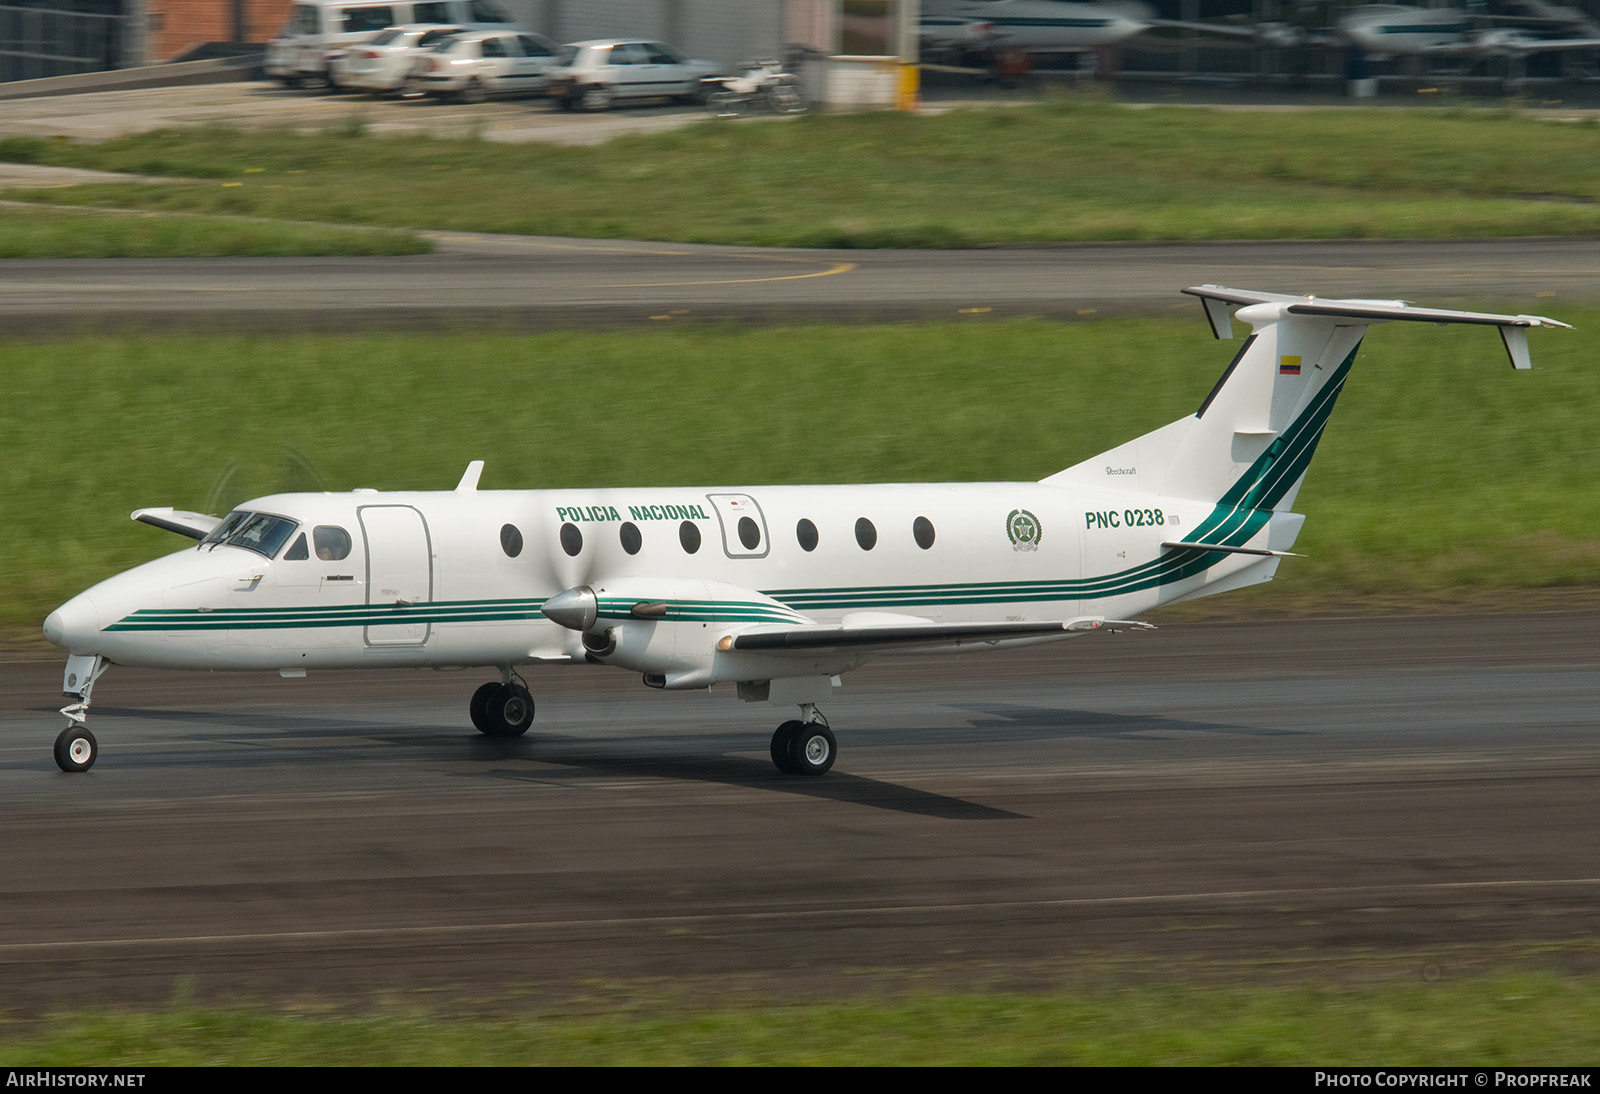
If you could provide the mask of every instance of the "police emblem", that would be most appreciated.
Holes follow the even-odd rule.
[[[1029,511],[1021,509],[1012,510],[1007,519],[1007,533],[1016,551],[1036,551],[1042,541],[1042,527],[1037,517]]]

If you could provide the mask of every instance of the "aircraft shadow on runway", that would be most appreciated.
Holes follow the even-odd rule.
[[[353,751],[369,752],[372,741],[395,747],[388,759],[426,759],[450,764],[519,761],[542,765],[537,769],[450,770],[452,778],[486,778],[532,784],[565,781],[573,777],[656,778],[712,783],[816,798],[951,820],[1027,819],[1025,815],[836,769],[820,779],[780,775],[766,758],[729,753],[730,734],[698,735],[652,733],[649,726],[624,736],[593,739],[536,731],[522,738],[497,739],[435,726],[399,727],[389,721],[329,718],[259,712],[220,713],[102,707],[96,715],[160,722],[174,727],[173,742],[235,746],[224,762],[213,752],[198,753],[187,749],[156,753],[144,743],[136,756],[124,756],[122,762],[164,766],[170,763],[225,762],[230,766],[267,767],[309,761],[347,764]],[[257,733],[248,739],[207,732],[205,726],[237,727]],[[753,733],[738,740],[743,747],[764,752],[765,736]]]
[[[928,741],[959,741],[977,730],[987,741],[1020,741],[1079,738],[1173,737],[1193,734],[1264,737],[1301,736],[1301,731],[1273,727],[1247,726],[1223,722],[1201,722],[1158,715],[1129,715],[1018,704],[969,702],[950,704],[958,709],[973,711],[989,717],[972,719],[967,727],[948,727],[927,731]]]

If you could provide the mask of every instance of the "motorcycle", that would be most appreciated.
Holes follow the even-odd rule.
[[[802,113],[808,108],[805,95],[797,76],[784,70],[784,66],[776,60],[764,60],[747,65],[742,76],[706,78],[703,82],[706,110],[715,117],[735,117],[759,110],[766,110],[774,114],[785,115]]]

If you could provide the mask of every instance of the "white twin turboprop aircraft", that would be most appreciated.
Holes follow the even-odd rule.
[[[657,689],[700,689],[733,683],[741,699],[798,705],[801,717],[781,724],[770,741],[773,761],[782,772],[821,775],[835,762],[836,740],[817,708],[844,674],[883,652],[1001,649],[1144,623],[1124,621],[1149,608],[1269,581],[1304,521],[1290,509],[1368,325],[1391,320],[1496,325],[1516,368],[1529,368],[1527,327],[1566,325],[1547,318],[1415,308],[1398,301],[1321,299],[1206,286],[1183,290],[1200,298],[1217,338],[1231,338],[1230,305],[1254,332],[1194,414],[1037,482],[500,491],[477,491],[482,462],[474,460],[454,491],[280,494],[248,502],[224,518],[165,509],[138,509],[132,517],[201,541],[96,585],[48,615],[43,633],[69,652],[64,681],[69,722],[53,750],[63,771],[85,771],[96,761],[97,743],[85,724],[92,688],[109,664],[195,669],[259,669],[297,677],[314,668],[495,666],[500,674],[470,699],[471,722],[490,736],[520,736],[532,722],[535,704],[517,669],[535,662],[590,662],[632,670]]]

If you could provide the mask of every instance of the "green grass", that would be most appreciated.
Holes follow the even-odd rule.
[[[426,253],[434,249],[430,241],[403,230],[301,224],[223,216],[85,211],[74,209],[0,207],[0,259],[59,258],[108,258],[339,255],[392,255]]]
[[[506,1014],[450,1018],[390,1008],[366,1015],[185,1008],[148,1014],[107,1011],[63,1016],[0,1035],[0,1067],[89,1066],[119,1067],[281,1065],[481,1066],[508,1065],[856,1065],[925,1066],[1054,1065],[1588,1067],[1600,1049],[1600,979],[1523,973],[1466,980],[1334,987],[1144,986],[1043,995],[930,995],[912,998],[713,1009],[670,1003],[597,1014]]]
[[[960,110],[937,116],[811,115],[783,123],[702,124],[585,147],[331,133],[186,129],[144,134],[96,144],[66,144],[23,138],[0,141],[0,158],[174,177],[165,185],[124,184],[29,192],[29,199],[415,228],[768,245],[954,247],[1071,240],[1588,235],[1600,232],[1600,127],[1544,120],[1510,111],[1354,109],[1259,115],[1179,108],[1134,109],[1096,101],[1065,100],[1038,105]]]
[[[471,458],[487,459],[483,488],[1037,479],[1195,410],[1238,345],[1215,343],[1199,319],[1055,323],[1042,320],[863,327],[677,328],[606,334],[418,334],[333,337],[102,337],[46,342],[1,341],[0,439],[8,466],[0,493],[0,635],[38,642],[38,622],[55,605],[101,578],[183,544],[177,537],[127,521],[132,508],[167,504],[219,513],[244,498],[283,489],[449,489]],[[1296,505],[1309,516],[1294,558],[1253,603],[1302,609],[1402,604],[1521,603],[1529,591],[1592,588],[1600,571],[1600,448],[1592,425],[1600,384],[1583,329],[1600,325],[1600,310],[1562,312],[1580,331],[1533,332],[1535,372],[1512,373],[1494,334],[1475,328],[1381,326],[1369,336]]]

